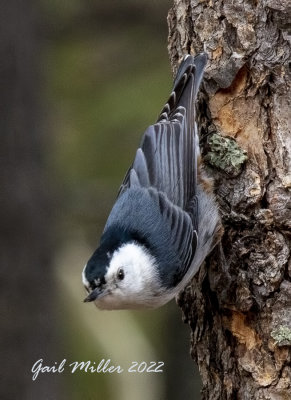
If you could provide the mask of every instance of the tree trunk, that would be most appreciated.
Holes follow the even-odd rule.
[[[191,328],[191,353],[199,367],[203,384],[202,399],[237,399],[286,400],[291,398],[291,268],[289,244],[291,219],[290,210],[290,194],[291,180],[290,161],[291,143],[290,128],[291,124],[290,57],[290,35],[287,30],[291,8],[288,0],[221,0],[215,1],[175,0],[168,17],[169,29],[169,51],[173,69],[177,68],[178,60],[184,53],[206,51],[210,58],[199,100],[201,144],[207,171],[213,176],[224,227],[224,234],[221,243],[203,265],[191,285],[180,296],[178,301]]]
[[[0,174],[1,196],[0,212],[1,224],[0,256],[1,264],[0,276],[2,300],[0,309],[1,315],[1,374],[0,398],[4,400],[17,399],[33,400],[44,398],[48,399],[57,398],[56,381],[55,377],[47,374],[37,381],[33,382],[31,368],[38,359],[43,358],[45,362],[54,364],[55,356],[52,343],[54,295],[52,280],[53,273],[51,265],[52,247],[48,244],[52,223],[46,177],[44,172],[43,135],[40,113],[40,52],[39,33],[36,28],[40,22],[40,16],[37,12],[38,3],[29,1],[17,0],[10,0],[1,3],[0,24],[1,28],[0,51],[0,85],[1,89],[0,102],[1,161]]]

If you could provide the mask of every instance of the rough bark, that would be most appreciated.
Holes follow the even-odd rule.
[[[16,399],[24,399],[57,398],[56,381],[48,373],[41,380],[32,382],[31,366],[41,357],[48,362],[55,362],[52,343],[53,308],[54,294],[52,282],[51,254],[52,250],[49,239],[52,223],[46,177],[44,171],[43,134],[40,107],[40,38],[36,28],[40,22],[40,15],[37,11],[37,3],[29,1],[10,0],[1,3],[0,24],[1,28],[0,49],[0,85],[1,89],[0,102],[1,161],[0,172],[1,197],[0,210],[1,227],[0,254],[1,265],[0,276],[2,301],[0,309],[1,317],[1,371],[0,398],[5,400]]]
[[[228,0],[206,1],[175,0],[168,17],[169,29],[169,51],[173,69],[177,68],[177,61],[184,53],[206,51],[210,57],[199,102],[201,141],[206,167],[215,180],[215,188],[225,230],[221,243],[204,264],[192,283],[181,295],[179,301],[185,320],[191,327],[191,354],[198,364],[203,382],[202,399],[235,399],[286,400],[291,398],[291,310],[290,209],[291,165],[290,60],[290,35],[288,31],[291,7],[289,1],[251,0]]]

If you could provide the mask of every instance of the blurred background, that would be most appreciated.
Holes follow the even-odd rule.
[[[85,293],[81,283],[82,268],[96,247],[105,222],[125,173],[132,160],[144,130],[154,122],[170,92],[172,79],[167,52],[167,13],[171,5],[171,0],[131,0],[102,2],[95,0],[45,0],[37,1],[12,0],[1,3],[0,24],[0,51],[1,209],[1,368],[0,399],[117,399],[182,399],[199,398],[200,384],[195,365],[189,354],[189,329],[183,324],[181,312],[174,301],[158,310],[133,312],[101,312],[91,304],[82,304]],[[164,361],[163,373],[149,373],[95,374],[80,372],[72,374],[67,367],[63,373],[41,373],[33,383],[31,367],[41,357],[43,365],[56,366],[64,359],[69,363],[76,361],[99,361],[110,359],[112,365],[119,365],[126,370],[133,362]]]

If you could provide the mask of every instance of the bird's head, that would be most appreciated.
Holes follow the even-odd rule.
[[[94,302],[99,309],[132,309],[144,307],[155,307],[155,300],[161,293],[161,288],[158,275],[156,260],[144,246],[134,241],[119,244],[115,249],[109,249],[101,245],[95,252],[86,265],[83,271],[83,283],[89,294],[84,302]]]

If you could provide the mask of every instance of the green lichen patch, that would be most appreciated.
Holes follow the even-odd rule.
[[[207,154],[204,158],[204,160],[214,167],[220,169],[233,177],[238,175],[241,172],[243,164],[247,161],[247,155],[246,151],[240,148],[237,143],[234,139],[221,136],[217,134],[213,134],[209,140],[208,139],[209,150]]]
[[[273,338],[278,346],[284,346],[291,345],[291,329],[287,326],[282,325],[275,329],[271,332],[272,339]]]

